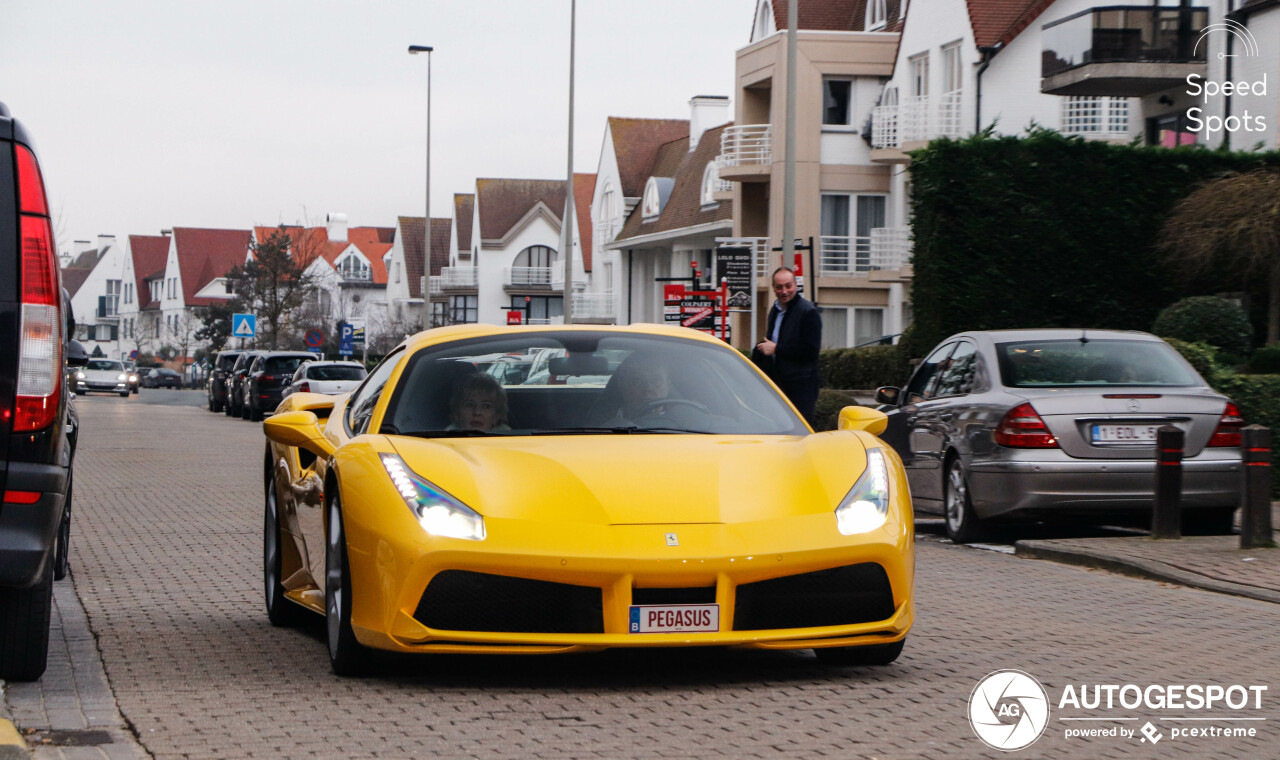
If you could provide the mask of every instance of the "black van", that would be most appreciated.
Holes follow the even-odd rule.
[[[0,442],[0,491],[4,495],[0,507],[0,680],[25,681],[38,679],[46,668],[52,591],[54,577],[65,573],[69,534],[74,435],[69,435],[68,396],[64,362],[83,367],[88,358],[80,344],[70,340],[74,325],[61,285],[56,243],[51,227],[47,197],[35,151],[25,130],[0,102]]]

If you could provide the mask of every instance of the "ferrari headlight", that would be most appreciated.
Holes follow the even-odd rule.
[[[867,468],[835,511],[839,533],[846,535],[854,535],[869,532],[882,526],[886,521],[890,495],[888,470],[883,451],[878,448],[867,449]]]
[[[483,540],[486,535],[482,516],[452,496],[422,478],[408,468],[399,456],[392,454],[381,454],[381,460],[389,477],[424,530],[435,536],[475,540]]]

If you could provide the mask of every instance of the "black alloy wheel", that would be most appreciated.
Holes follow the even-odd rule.
[[[347,547],[342,519],[340,500],[336,488],[328,503],[328,523],[326,529],[326,575],[325,584],[327,641],[332,669],[338,676],[358,676],[366,673],[370,654],[369,650],[357,641],[351,625],[352,596]]]
[[[264,591],[268,617],[272,625],[279,627],[292,627],[301,623],[305,617],[305,610],[287,598],[283,584],[283,538],[280,525],[275,477],[268,451],[267,470],[265,481],[263,558],[264,562]]]

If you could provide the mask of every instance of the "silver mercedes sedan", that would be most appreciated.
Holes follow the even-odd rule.
[[[883,436],[904,459],[916,509],[944,514],[948,538],[960,544],[984,539],[994,518],[1044,519],[1070,516],[1101,520],[1149,517],[1154,504],[1156,430],[1166,423],[1185,431],[1182,502],[1184,533],[1230,533],[1239,491],[1242,419],[1234,403],[1209,387],[1177,351],[1156,336],[1137,332],[1069,329],[970,331],[946,339],[916,368],[905,388],[878,388],[877,400],[891,420]]]

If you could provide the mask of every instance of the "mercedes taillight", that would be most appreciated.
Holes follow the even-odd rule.
[[[1058,448],[1058,443],[1034,408],[1030,403],[1023,403],[1008,411],[999,422],[994,433],[994,441],[1001,446],[1019,448]]]
[[[1242,443],[1242,430],[1244,426],[1244,421],[1239,410],[1234,403],[1228,401],[1216,429],[1209,442],[1207,447],[1240,447]]]
[[[13,432],[41,430],[57,419],[61,389],[63,356],[62,316],[59,273],[44,184],[35,156],[24,146],[16,145],[21,247],[20,338],[16,399]]]

